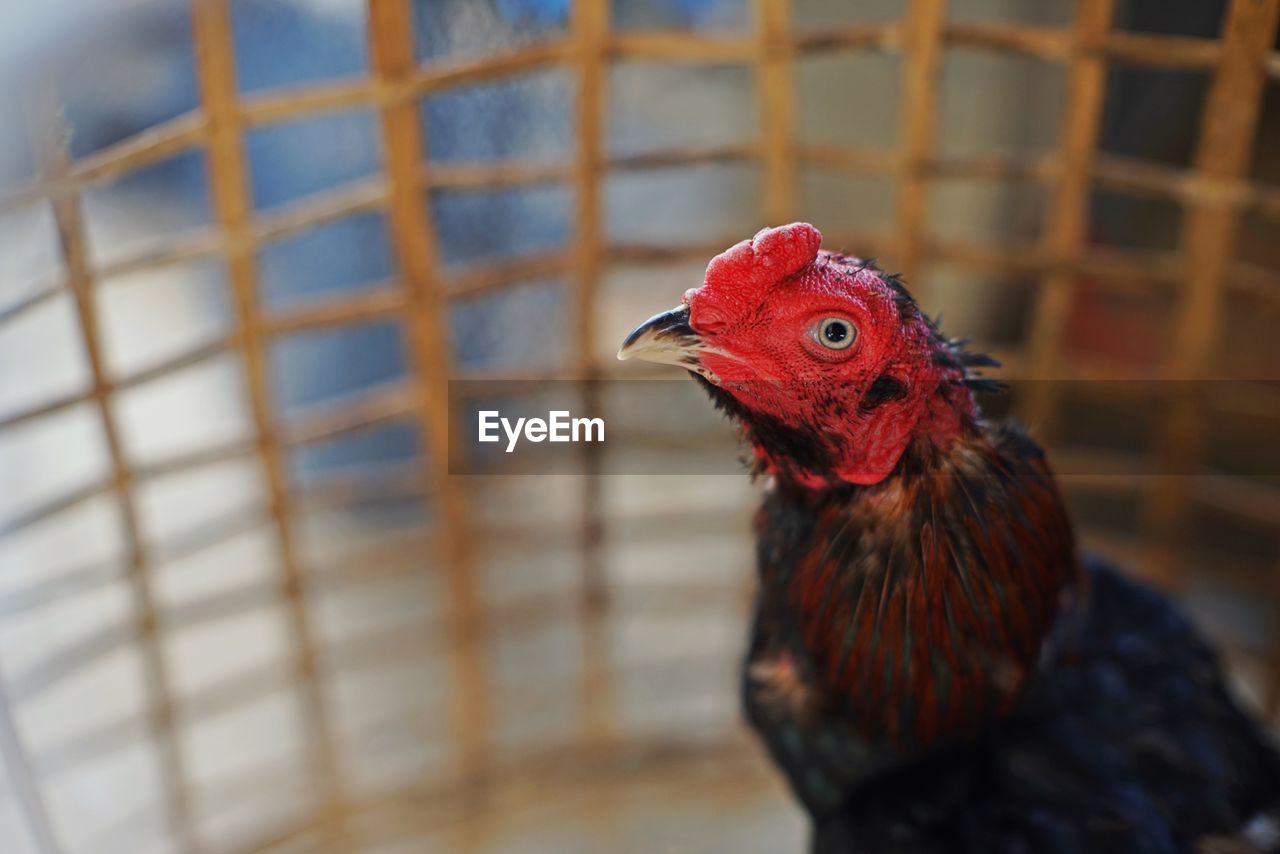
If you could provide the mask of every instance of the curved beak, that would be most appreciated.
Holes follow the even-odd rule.
[[[651,317],[628,335],[617,354],[619,361],[633,358],[656,363],[673,365],[696,373],[714,384],[719,384],[718,377],[703,365],[701,357],[705,353],[720,353],[721,351],[708,345],[689,325],[689,307],[683,305]]]
[[[651,362],[674,365],[692,370],[700,366],[699,354],[707,349],[689,324],[689,308],[683,305],[650,317],[627,336],[617,353],[618,360],[638,359]]]

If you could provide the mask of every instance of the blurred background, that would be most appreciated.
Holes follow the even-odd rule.
[[[1280,673],[1280,466],[1274,441],[1280,434],[1280,53],[1275,52],[1277,0],[858,0],[49,0],[0,10],[0,851],[334,851],[801,851],[804,822],[739,721],[736,680],[754,568],[748,522],[759,488],[732,471],[734,433],[695,400],[650,431],[627,387],[671,373],[612,360],[625,332],[699,282],[708,257],[766,225],[808,219],[837,247],[901,272],[929,312],[1004,361],[1010,408],[1050,447],[1087,547],[1180,594],[1231,663],[1239,688],[1260,713],[1275,716]],[[536,379],[569,380],[581,413],[602,414],[624,450],[589,448],[555,472],[471,475],[449,435],[479,397],[511,400]]]

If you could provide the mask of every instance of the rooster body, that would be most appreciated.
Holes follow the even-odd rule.
[[[813,819],[813,851],[1148,852],[1266,850],[1280,840],[1280,825],[1269,818],[1280,802],[1280,760],[1266,732],[1230,698],[1216,657],[1168,600],[1077,554],[1070,523],[1043,451],[1016,426],[985,421],[973,393],[989,384],[976,370],[993,363],[943,336],[896,279],[856,259],[819,250],[821,235],[810,225],[764,230],[712,260],[703,287],[689,290],[681,307],[651,319],[631,334],[619,354],[675,364],[691,371],[720,408],[741,425],[757,471],[771,479],[757,522],[759,589],[742,687],[746,715]]]
[[[775,485],[757,519],[761,584],[743,681],[745,713],[814,820],[814,851],[1167,852],[1194,850],[1194,843],[1245,834],[1251,819],[1271,809],[1280,790],[1280,764],[1256,723],[1241,711],[1226,691],[1216,657],[1169,601],[1098,563],[1083,566],[1036,661],[1006,708],[999,689],[1017,678],[1006,664],[947,655],[948,646],[930,646],[933,678],[948,681],[961,721],[940,741],[890,735],[895,729],[912,733],[929,714],[919,697],[881,701],[878,721],[858,699],[872,696],[870,670],[892,669],[893,654],[851,642],[847,656],[871,662],[867,685],[855,695],[832,691],[830,655],[841,662],[844,649],[804,641],[804,610],[789,604],[779,567],[804,565],[804,554],[831,546],[831,538],[814,525],[813,496]],[[863,608],[885,601],[880,646],[919,648],[928,641],[910,624],[926,622],[931,611],[954,612],[971,607],[948,592],[931,602],[908,602],[912,580],[878,578]],[[993,701],[980,716],[980,694],[961,694],[961,682],[981,684],[974,667],[993,674]],[[880,488],[860,487],[828,499],[850,514]],[[879,691],[904,680],[881,671]],[[862,619],[832,625],[868,631]],[[899,598],[883,594],[876,584],[900,588]],[[1016,522],[986,529],[997,538]],[[1257,845],[1225,851],[1269,850],[1261,839]],[[1004,439],[1023,449],[1030,443],[1021,437]],[[848,590],[831,595],[848,602]]]

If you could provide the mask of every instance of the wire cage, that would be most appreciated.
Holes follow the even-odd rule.
[[[912,0],[897,14],[867,17],[855,6],[815,25],[797,0],[753,0],[730,27],[652,30],[628,25],[623,2],[576,0],[565,27],[473,56],[422,59],[413,34],[431,4],[369,0],[367,74],[247,91],[237,82],[235,2],[195,0],[189,16],[200,105],[85,156],[73,156],[55,73],[32,73],[22,100],[36,174],[0,190],[0,215],[34,207],[55,224],[59,264],[48,280],[6,283],[0,294],[0,339],[49,305],[65,304],[83,384],[0,411],[0,449],[14,465],[28,437],[64,430],[57,419],[82,412],[81,441],[102,445],[104,461],[89,480],[10,495],[0,526],[0,553],[21,564],[0,587],[0,741],[5,762],[5,850],[654,850],[656,837],[692,850],[785,850],[800,845],[802,820],[736,720],[736,666],[751,587],[748,518],[753,495],[744,478],[673,487],[637,476],[598,477],[603,461],[587,452],[581,476],[497,479],[450,473],[451,380],[569,379],[592,384],[625,375],[610,355],[628,324],[674,300],[705,260],[750,232],[619,238],[612,182],[729,165],[753,176],[743,221],[753,227],[813,217],[834,243],[899,269],[925,306],[967,300],[962,281],[1006,284],[1022,306],[1014,332],[991,346],[1014,385],[1013,408],[1050,446],[1087,546],[1187,596],[1226,652],[1250,698],[1273,715],[1280,695],[1280,640],[1273,626],[1280,493],[1270,473],[1224,460],[1217,450],[1274,441],[1280,405],[1272,379],[1280,262],[1273,252],[1280,211],[1278,0],[1231,0],[1211,34],[1185,35],[1123,29],[1117,0],[1086,0],[1020,21],[974,19],[944,0]],[[569,158],[432,159],[420,114],[426,100],[551,69],[570,80]],[[210,261],[225,272],[231,329],[129,371],[112,365],[102,290],[111,279]],[[622,68],[632,64],[741,73],[751,104],[733,139],[640,149],[616,144]],[[1032,152],[948,149],[945,122],[952,56],[1014,57],[1056,69],[1062,84],[1034,104],[1050,145]],[[254,195],[251,134],[351,110],[372,115],[379,131],[378,173],[264,208]],[[369,213],[385,218],[396,264],[384,281],[278,311],[263,304],[264,255],[272,246]],[[436,194],[551,187],[569,196],[568,239],[559,247],[461,266],[446,263],[448,242],[426,201]],[[84,211],[96,189],[189,153],[202,159],[212,223],[102,259]],[[281,340],[376,324],[399,328],[411,372],[284,418],[272,363]],[[140,449],[127,397],[230,354],[248,421],[244,433],[168,454]],[[552,367],[467,368],[456,353],[457,313],[490,297],[551,279],[563,285],[562,358]],[[1194,73],[1204,80],[1185,164],[1133,155],[1104,145],[1109,102],[1127,69]],[[853,113],[854,89],[886,83],[894,114],[860,116],[889,132],[887,145],[860,145],[805,129],[809,64],[878,56],[892,63],[873,80],[849,73],[822,110]],[[936,214],[954,185],[1030,187],[1037,227],[1010,226],[994,236],[940,235]],[[293,455],[386,425],[407,425],[421,446],[410,462],[299,478]],[[1158,300],[1158,356],[1131,360],[1078,331],[1081,306],[1115,297]],[[1148,200],[1177,213],[1169,246],[1108,245],[1098,239],[1100,197]],[[811,193],[853,178],[886,187],[864,228],[814,217]],[[34,550],[30,537],[92,512],[95,549]],[[235,465],[259,484],[227,507],[205,499],[200,483]],[[157,503],[191,505],[191,525],[169,536],[149,529]],[[1143,427],[1128,448],[1103,448],[1087,419]],[[228,543],[260,536],[268,557],[254,575]],[[213,582],[177,596],[169,577],[199,571]],[[684,571],[682,563],[717,565],[714,573]],[[22,632],[42,638],[23,653]]]

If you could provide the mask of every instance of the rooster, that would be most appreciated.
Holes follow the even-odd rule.
[[[1263,851],[1280,843],[1280,757],[1267,732],[1230,697],[1217,658],[1169,600],[1077,552],[1068,514],[1042,450],[1016,425],[984,420],[974,395],[996,385],[979,371],[996,363],[943,336],[898,279],[859,259],[821,250],[818,229],[801,223],[761,231],[711,260],[702,286],[686,292],[680,306],[648,320],[631,333],[617,355],[684,367],[741,428],[754,470],[769,480],[755,523],[759,583],[742,687],[746,717],[812,817],[812,851],[1108,852]]]

